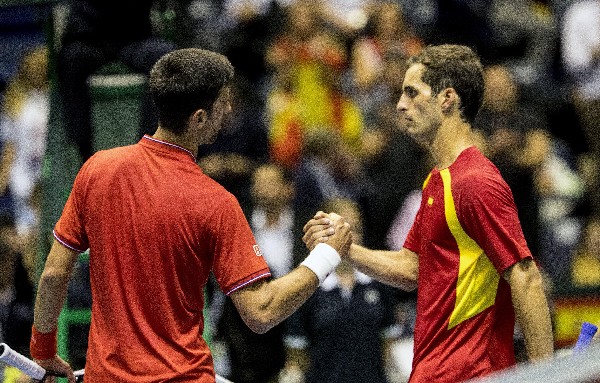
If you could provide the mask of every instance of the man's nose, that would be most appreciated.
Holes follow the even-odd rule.
[[[396,107],[397,111],[406,111],[407,109],[407,105],[405,101],[404,103],[403,97],[401,97],[398,102]]]

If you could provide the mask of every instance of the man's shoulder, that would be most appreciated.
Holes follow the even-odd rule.
[[[135,151],[136,144],[132,145],[122,146],[108,149],[100,150],[96,152],[92,155],[88,161],[92,163],[106,162],[111,163],[125,159],[130,155],[134,153]]]
[[[475,147],[471,147],[463,152],[456,163],[455,177],[468,181],[476,182],[482,178],[501,178],[500,172],[493,162],[483,154],[480,150]]]
[[[132,158],[135,149],[135,145],[128,145],[130,146],[117,147],[109,149],[97,151],[84,163],[79,171],[79,176],[86,176],[95,179],[104,175],[109,175],[122,170],[123,166],[127,166],[128,163],[133,163]]]
[[[499,170],[494,163],[476,148],[472,148],[462,157],[452,177],[453,183],[452,182],[453,191],[462,190],[463,192],[480,193],[492,187],[494,188],[498,187],[505,188],[507,185]]]

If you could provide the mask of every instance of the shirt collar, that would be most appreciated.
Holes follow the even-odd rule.
[[[181,146],[165,141],[157,139],[148,135],[144,135],[140,141],[142,145],[161,150],[176,153],[184,153],[190,156],[196,163],[196,158],[193,153],[189,150]]]

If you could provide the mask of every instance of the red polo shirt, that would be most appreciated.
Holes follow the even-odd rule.
[[[417,311],[413,365],[410,383],[434,382],[443,383],[456,383],[509,367],[516,362],[513,348],[514,316],[509,284],[500,275],[509,267],[531,255],[522,232],[512,194],[496,167],[475,148],[471,147],[463,151],[452,165],[442,170],[434,169],[424,185],[420,210],[404,246],[419,255]]]
[[[270,276],[270,271],[260,252],[244,215],[235,197],[201,171],[190,151],[145,135],[138,144],[99,152],[86,162],[77,176],[71,193],[54,231],[56,239],[66,246],[79,251],[90,249],[90,266],[92,297],[92,315],[86,365],[86,379],[96,383],[111,382],[160,382],[171,379],[183,382],[214,382],[212,356],[202,336],[203,324],[204,287],[212,270],[222,290],[227,294],[254,281]]]

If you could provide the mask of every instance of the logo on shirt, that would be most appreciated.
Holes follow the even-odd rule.
[[[427,203],[430,207],[432,205],[434,200],[433,197],[430,196],[427,201]]]
[[[253,245],[253,249],[256,255],[257,256],[262,257],[263,255],[258,245]]]

